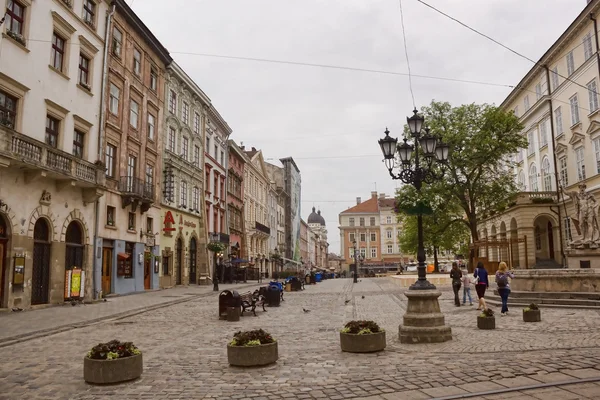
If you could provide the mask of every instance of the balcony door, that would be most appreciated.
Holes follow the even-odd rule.
[[[127,168],[127,189],[128,193],[133,191],[134,181],[136,174],[137,159],[134,155],[129,155],[128,157]]]

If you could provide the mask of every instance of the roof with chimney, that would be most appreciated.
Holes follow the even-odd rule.
[[[372,192],[370,199],[363,202],[360,197],[357,197],[357,205],[346,210],[340,213],[342,214],[355,213],[379,213],[379,208],[377,192]]]

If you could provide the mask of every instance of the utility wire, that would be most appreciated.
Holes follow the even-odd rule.
[[[399,0],[400,17],[401,21],[402,33],[403,37],[404,49],[407,65],[408,72],[409,86],[410,91],[413,103],[413,107],[416,111],[416,104],[413,90],[412,81],[411,70],[408,52],[405,28],[404,19],[403,15],[402,0]]]

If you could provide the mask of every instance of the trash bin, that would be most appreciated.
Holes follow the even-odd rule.
[[[241,299],[239,293],[236,291],[225,290],[220,293],[219,298],[218,310],[220,319],[227,319],[228,313],[227,309],[232,307],[241,310]]]
[[[240,309],[236,307],[228,307],[227,310],[226,314],[227,318],[227,321],[234,322],[239,321],[240,319]]]
[[[315,282],[317,282],[317,283],[322,281],[322,277],[321,273],[316,273],[315,276]]]
[[[281,291],[279,290],[278,286],[274,285],[270,285],[267,290],[265,298],[267,303],[270,307],[276,307],[280,306],[280,295]]]

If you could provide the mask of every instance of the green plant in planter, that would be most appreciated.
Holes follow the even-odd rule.
[[[215,253],[222,252],[226,249],[226,247],[223,243],[217,242],[212,242],[207,245],[207,249]]]
[[[380,328],[376,322],[368,320],[354,320],[347,323],[341,330],[342,333],[362,335],[383,332],[384,330]]]
[[[267,332],[262,329],[246,331],[239,331],[235,333],[233,338],[231,342],[230,341],[230,346],[247,346],[245,347],[254,346],[269,344],[277,341]]]
[[[87,357],[91,359],[102,360],[112,360],[122,358],[130,357],[141,354],[141,351],[131,342],[121,342],[117,340],[113,340],[106,343],[101,343],[94,347],[87,353]]]
[[[494,312],[491,308],[487,308],[479,315],[482,317],[488,317],[486,318],[494,317]]]
[[[533,303],[532,302],[529,306],[523,309],[524,312],[532,311],[536,311],[540,309],[539,308],[537,304]]]

